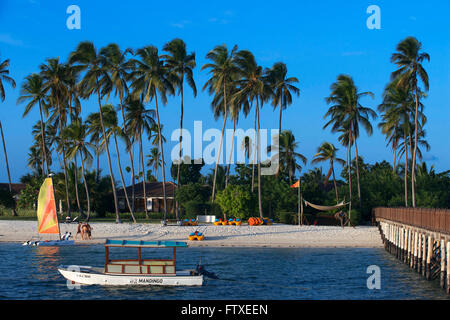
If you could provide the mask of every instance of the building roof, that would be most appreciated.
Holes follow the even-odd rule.
[[[163,197],[163,182],[146,182],[146,197],[161,198]],[[166,189],[166,198],[174,198],[175,191],[176,187],[175,183],[169,181],[165,183]],[[134,185],[135,191],[135,197],[143,197],[144,194],[143,189],[143,183],[137,183]],[[123,188],[119,188],[117,192],[118,197],[123,197],[125,196]],[[126,188],[128,196],[131,196],[132,192],[132,186],[127,186]]]
[[[23,190],[26,188],[26,184],[18,183],[12,183],[11,186],[13,195],[14,194],[18,194]],[[9,184],[7,183],[0,183],[0,189],[8,190],[9,192]]]

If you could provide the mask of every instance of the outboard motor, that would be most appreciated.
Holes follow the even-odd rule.
[[[195,269],[198,274],[203,275],[211,279],[219,279],[219,278],[216,274],[212,272],[208,272],[202,265],[198,264],[197,263],[196,269]]]

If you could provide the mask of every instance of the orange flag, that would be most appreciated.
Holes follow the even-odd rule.
[[[299,186],[299,179],[298,181],[290,186],[292,188],[298,188]]]

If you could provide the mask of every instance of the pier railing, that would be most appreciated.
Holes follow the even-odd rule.
[[[378,207],[373,209],[373,214],[375,219],[380,218],[424,229],[435,232],[450,234],[450,209],[416,208],[398,208]]]

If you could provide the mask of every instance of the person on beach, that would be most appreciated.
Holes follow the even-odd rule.
[[[78,234],[80,234],[82,238],[81,229],[82,224],[83,223],[79,222],[77,228],[77,232],[75,236],[75,239],[77,239]]]
[[[81,227],[81,238],[84,240],[91,240],[91,233],[92,227],[87,223],[83,223]]]
[[[92,227],[87,223],[86,222],[87,231],[86,229],[88,239],[90,240],[92,239],[91,237],[91,233]]]

